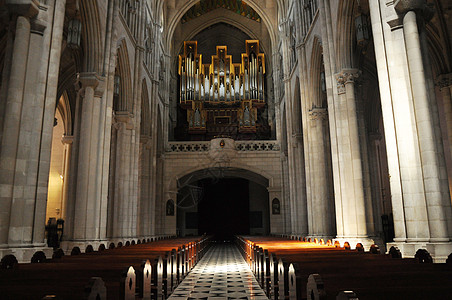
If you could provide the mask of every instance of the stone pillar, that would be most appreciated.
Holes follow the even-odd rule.
[[[18,143],[20,127],[20,122],[24,91],[25,77],[26,75],[29,45],[30,41],[30,19],[24,16],[18,16],[16,23],[16,34],[14,42],[10,76],[5,111],[3,131],[8,133],[3,135],[0,147],[0,185],[1,189],[0,198],[0,244],[7,244],[9,232],[14,182],[14,174],[16,166],[16,156],[18,149]]]
[[[444,74],[439,76],[436,81],[437,86],[440,88],[442,100],[442,104],[444,116],[446,124],[446,131],[447,129],[446,135],[448,139],[449,143],[449,148],[450,152],[449,156],[452,157],[452,73]]]
[[[149,237],[150,235],[151,220],[153,211],[150,210],[151,204],[151,195],[150,166],[150,152],[152,145],[152,140],[150,136],[146,135],[141,135],[140,142],[140,155],[139,166],[140,170],[139,175],[139,197],[138,220],[138,230],[137,235],[141,237]]]
[[[64,145],[64,158],[63,177],[62,200],[62,207],[61,218],[65,220],[66,220],[67,214],[67,203],[68,199],[69,181],[70,183],[69,177],[71,173],[72,173],[70,169],[70,165],[72,154],[72,146],[74,138],[75,137],[71,136],[66,135],[62,137],[62,142]]]
[[[336,75],[338,86],[338,100],[335,106],[336,110],[336,124],[338,147],[340,182],[341,197],[336,197],[336,208],[337,224],[337,240],[342,244],[349,241],[351,247],[355,247],[357,243],[362,243],[366,249],[375,242],[368,237],[364,191],[364,184],[362,164],[362,154],[361,156],[355,93],[355,80],[360,76],[360,71],[355,69],[344,69],[342,72]]]
[[[310,219],[312,220],[309,226],[309,235],[313,237],[330,239],[334,237],[333,215],[334,216],[333,202],[330,198],[327,158],[326,156],[329,152],[326,148],[325,140],[326,122],[328,115],[326,108],[314,108],[309,112],[310,126],[310,158],[312,167],[311,170],[311,207],[310,211],[312,215]]]
[[[133,213],[137,208],[131,206],[131,197],[132,199],[130,182],[132,181],[131,158],[131,145],[132,141],[131,130],[133,129],[132,116],[129,112],[116,112],[115,116],[116,140],[116,144],[111,146],[116,147],[114,164],[115,168],[114,197],[113,221],[113,237],[117,238],[132,237],[132,222]]]
[[[427,206],[429,237],[429,242],[446,242],[450,241],[450,235],[448,229],[446,212],[450,207],[450,199],[443,199],[443,194],[449,194],[442,190],[440,167],[443,162],[440,162],[438,153],[443,150],[438,148],[435,142],[435,135],[432,105],[429,98],[422,55],[420,38],[418,28],[418,22],[416,18],[421,17],[425,14],[426,5],[425,1],[412,1],[413,3],[405,1],[400,1],[396,6],[398,13],[403,15],[403,27],[412,93],[416,122],[418,130],[419,146],[422,164],[423,178],[423,183],[425,191],[425,198]]]
[[[104,141],[99,139],[99,136],[104,129],[100,121],[101,102],[104,89],[104,79],[95,73],[80,73],[78,81],[82,89],[81,95],[82,101],[80,127],[79,131],[80,133],[78,157],[78,168],[76,188],[76,194],[74,214],[74,222],[73,239],[76,241],[94,240],[99,239],[101,231],[105,226],[105,224],[100,224],[101,216],[103,209],[100,204],[101,190],[101,186],[97,184],[102,171],[97,168],[97,162],[102,159],[100,148],[100,144]]]

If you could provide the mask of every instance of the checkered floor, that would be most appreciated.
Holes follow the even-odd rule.
[[[250,269],[240,254],[238,249],[232,244],[224,243],[226,244],[215,244],[197,265],[188,275],[168,299],[260,299],[268,299],[263,291],[260,287]]]

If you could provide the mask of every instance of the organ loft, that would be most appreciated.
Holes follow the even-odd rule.
[[[260,299],[448,299],[452,293],[450,264],[452,260],[452,5],[448,0],[0,0],[0,299],[123,299],[202,298]]]

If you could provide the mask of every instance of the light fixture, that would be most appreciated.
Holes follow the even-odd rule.
[[[120,87],[121,79],[119,75],[115,75],[114,80],[114,94],[115,96],[119,96],[120,92]]]
[[[358,46],[365,48],[367,45],[370,39],[371,32],[370,31],[370,27],[367,15],[362,13],[362,10],[358,0],[358,12],[356,16],[355,17],[355,21],[356,37]]]
[[[81,37],[82,27],[81,21],[77,19],[73,19],[69,21],[68,26],[68,30],[67,43],[68,47],[74,49],[78,49],[80,46]]]

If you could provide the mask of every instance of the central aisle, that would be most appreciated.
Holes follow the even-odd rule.
[[[177,288],[173,293],[169,299],[268,299],[256,280],[249,267],[234,244],[227,243],[222,244],[214,244],[202,259]]]

